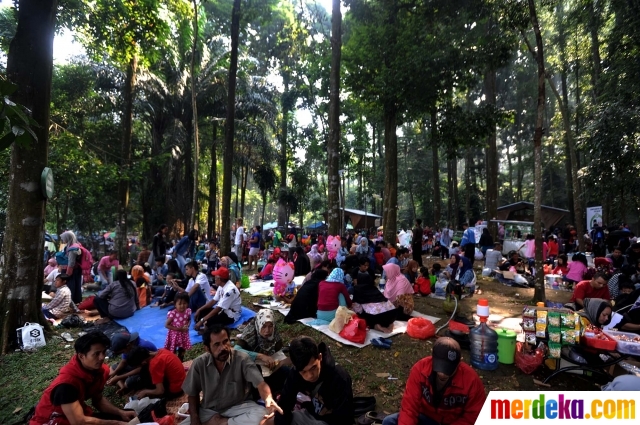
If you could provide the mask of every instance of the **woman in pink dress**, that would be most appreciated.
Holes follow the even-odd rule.
[[[173,352],[177,351],[178,356],[182,361],[185,351],[191,348],[191,344],[189,334],[189,330],[191,319],[191,310],[189,307],[189,295],[185,292],[175,295],[175,308],[167,313],[167,319],[165,326],[168,330],[164,348]]]

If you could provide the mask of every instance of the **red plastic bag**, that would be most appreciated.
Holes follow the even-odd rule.
[[[531,352],[526,352],[524,344],[521,342],[516,342],[515,363],[516,367],[526,374],[530,374],[534,372],[543,362],[544,358],[544,350],[540,349],[536,349]]]
[[[154,411],[151,412],[152,418],[158,425],[175,425],[175,416],[173,415],[167,415],[161,418],[157,418]]]
[[[365,320],[354,316],[345,326],[339,334],[342,337],[352,342],[360,344],[364,343],[366,336],[366,330],[367,326]]]
[[[420,317],[415,317],[408,320],[407,331],[408,335],[413,338],[420,339],[427,339],[435,336],[436,329],[432,322],[424,318]]]

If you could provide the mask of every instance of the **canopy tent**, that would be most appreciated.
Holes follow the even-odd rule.
[[[345,208],[343,211],[344,213],[344,222],[347,229],[365,229],[375,227],[377,223],[375,221],[381,219],[381,216],[368,212],[362,210],[350,209]],[[327,212],[323,213],[326,221],[328,216]],[[349,227],[350,224],[353,227]]]
[[[310,224],[311,225],[306,226],[305,225],[306,229],[313,230],[317,230],[322,229],[327,227],[325,223],[321,221]]]
[[[522,201],[497,208],[497,214],[494,220],[501,221],[509,220],[518,221],[526,221],[533,222],[533,212],[534,204],[529,202]],[[542,223],[545,228],[555,227],[559,227],[566,223],[570,218],[570,213],[568,210],[542,205],[541,207]]]
[[[264,224],[263,229],[264,230],[271,230],[277,228],[278,224],[277,221],[275,221],[273,222]]]

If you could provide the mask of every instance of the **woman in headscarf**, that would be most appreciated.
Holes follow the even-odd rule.
[[[351,307],[352,303],[344,281],[344,273],[342,269],[336,267],[330,274],[326,280],[320,282],[319,286],[317,318],[324,321],[331,322],[335,317],[336,310],[340,306],[344,306]]]
[[[150,304],[151,294],[150,283],[150,279],[145,272],[144,268],[139,265],[135,265],[131,270],[131,276],[134,283],[136,284],[139,301],[139,307],[142,308]]]
[[[358,245],[356,249],[356,255],[361,256],[368,256],[369,252],[369,250],[368,239],[365,237],[361,237],[361,238]]]
[[[590,325],[600,328],[604,327],[611,322],[612,312],[612,307],[609,301],[598,298],[586,298],[584,301],[584,308],[577,313],[581,316],[582,327],[585,328]]]
[[[450,279],[455,279],[460,261],[460,255],[456,254],[452,254],[450,258],[450,262],[447,266],[443,272],[447,279],[452,280]]]
[[[64,254],[68,261],[66,271],[66,273],[69,277],[67,285],[71,293],[71,299],[76,305],[82,302],[82,270],[80,266],[80,261],[81,255],[80,245],[77,240],[75,234],[71,231],[66,231],[60,235],[60,239],[65,245]]]
[[[458,267],[458,271],[457,275],[456,280],[458,280],[466,292],[470,294],[474,294],[475,292],[476,279],[471,261],[466,257],[460,255],[460,261]]]
[[[309,258],[305,253],[303,246],[297,246],[295,249],[295,253],[293,257],[294,259],[294,276],[304,276],[311,272],[311,266]]]
[[[296,296],[291,304],[290,310],[284,320],[285,323],[292,324],[301,319],[306,318],[315,318],[317,314],[318,294],[319,283],[327,278],[329,274],[330,263],[325,264],[321,263],[311,274],[309,278],[298,290]]]
[[[415,282],[419,275],[418,271],[419,267],[419,265],[417,261],[413,260],[409,260],[409,261],[405,270],[405,276],[408,280],[411,285],[415,284]]]
[[[230,252],[227,256],[222,258],[221,264],[223,267],[227,267],[230,273],[230,280],[240,289],[241,285],[242,275],[242,266],[239,262],[236,253]]]
[[[289,369],[286,365],[290,363],[289,359],[281,361],[276,360],[273,356],[283,348],[283,342],[276,328],[276,322],[273,311],[269,309],[261,309],[257,314],[254,320],[248,324],[242,334],[238,335],[236,340],[235,349],[247,353],[252,360],[269,369],[271,374],[265,377],[265,380],[274,393],[279,393],[282,389],[289,373]]]
[[[384,296],[397,308],[398,320],[408,320],[414,308],[413,293],[413,288],[405,276],[401,272],[400,268],[397,264],[389,263],[382,266],[386,276],[386,284],[384,292]]]
[[[393,332],[393,323],[396,319],[398,310],[375,286],[369,273],[358,273],[357,278],[357,283],[353,288],[353,308],[356,313],[367,322],[367,326],[372,329],[375,329],[386,334]]]
[[[318,250],[318,245],[314,244],[311,248],[310,252],[307,254],[310,261],[310,266],[312,270],[317,264],[318,264],[322,261],[322,257]]]

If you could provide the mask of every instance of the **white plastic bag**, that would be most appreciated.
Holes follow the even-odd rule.
[[[339,306],[336,312],[335,317],[330,324],[329,329],[336,333],[340,333],[346,324],[350,321],[352,317],[355,313],[347,308],[343,306]]]
[[[145,397],[139,400],[135,399],[135,400],[130,398],[129,402],[123,407],[126,409],[132,409],[138,414],[144,410],[148,405],[153,404],[161,400],[156,398],[152,399]]]
[[[18,340],[22,349],[25,350],[30,350],[38,348],[46,345],[43,328],[40,324],[27,322],[23,327],[16,330],[17,332]]]

